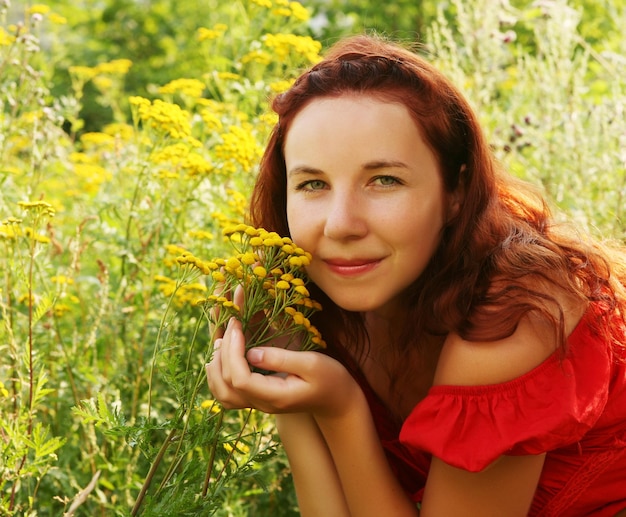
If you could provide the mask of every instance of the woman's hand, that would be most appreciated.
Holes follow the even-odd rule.
[[[257,347],[245,352],[245,339],[239,321],[231,319],[222,338],[216,341],[213,358],[206,368],[209,386],[214,397],[227,408],[252,407],[268,413],[308,412],[321,417],[331,417],[340,416],[348,411],[352,400],[359,399],[360,387],[345,368],[336,360],[317,352],[304,352],[272,347]],[[250,371],[250,365],[266,370],[279,372],[273,375],[265,375]]]
[[[417,508],[404,493],[390,468],[379,440],[366,399],[358,384],[340,363],[318,352],[303,352],[270,347],[257,347],[245,352],[245,339],[239,322],[233,319],[229,323],[222,339],[217,341],[213,359],[206,367],[209,385],[214,396],[227,408],[253,407],[268,413],[309,413],[302,418],[310,418],[311,429],[317,433],[320,450],[326,451],[316,472],[331,472],[334,486],[332,503],[333,515],[357,515],[361,517],[392,515],[399,517],[416,517]],[[315,483],[316,476],[300,476],[298,496],[307,509],[303,515],[319,515],[319,484]],[[307,463],[311,444],[304,443],[300,435],[295,442],[285,435],[290,449],[290,461]],[[280,373],[269,375],[251,372],[250,365]]]

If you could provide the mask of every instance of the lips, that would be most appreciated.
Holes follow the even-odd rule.
[[[381,263],[381,259],[354,259],[350,260],[342,259],[324,259],[323,261],[331,272],[341,276],[358,276],[373,270]]]

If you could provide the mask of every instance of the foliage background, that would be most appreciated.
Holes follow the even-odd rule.
[[[626,8],[624,0],[478,0],[422,1],[314,0],[301,4],[284,0],[57,0],[42,4],[0,0],[0,395],[0,515],[297,515],[293,491],[271,418],[252,412],[224,412],[213,402],[204,382],[203,364],[211,354],[206,319],[196,303],[207,290],[208,278],[198,269],[176,259],[186,252],[206,259],[231,252],[221,230],[242,218],[260,154],[274,119],[267,111],[267,101],[341,36],[373,30],[406,42],[420,42],[419,50],[439,65],[465,92],[479,112],[496,155],[509,170],[541,187],[558,214],[601,236],[623,241],[626,228],[623,209],[626,192]]]

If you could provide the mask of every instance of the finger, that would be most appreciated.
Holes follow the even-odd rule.
[[[245,358],[245,339],[240,322],[235,318],[231,318],[228,323],[222,343],[222,376],[227,384],[233,385],[233,372],[237,372],[239,381],[241,383],[242,375],[246,370],[249,375],[250,370],[247,362]]]
[[[250,404],[236,393],[231,386],[226,383],[222,375],[222,361],[221,350],[218,348],[215,353],[213,359],[205,365],[205,369],[210,393],[215,399],[219,401],[224,408],[229,409],[250,407]]]
[[[320,360],[326,357],[316,352],[305,352],[273,347],[256,347],[249,350],[245,357],[252,366],[263,369],[278,372],[283,372],[305,378],[309,377],[318,366]]]
[[[302,353],[283,350],[270,347],[256,347],[248,351],[246,355],[247,361],[239,362],[231,365],[232,386],[246,401],[251,401],[253,406],[268,413],[280,413],[294,410],[299,411],[300,406],[306,407],[312,385],[301,377],[300,373],[307,370],[306,364],[306,357],[281,357],[285,355],[292,355],[301,356]],[[248,364],[252,364],[264,370],[269,370],[279,372],[267,375],[250,371]]]
[[[205,365],[205,369],[207,378],[207,382],[210,390],[213,395],[217,397],[218,385],[221,378],[221,351],[218,349],[216,349],[211,360]]]
[[[242,285],[238,284],[234,292],[233,297],[233,303],[234,303],[240,307],[243,307],[244,303],[244,290]]]

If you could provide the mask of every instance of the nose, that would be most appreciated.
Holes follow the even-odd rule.
[[[349,240],[361,238],[366,235],[368,231],[367,210],[363,199],[355,192],[350,190],[344,191],[335,191],[330,201],[326,215],[324,231],[324,235],[329,238],[336,240]]]

